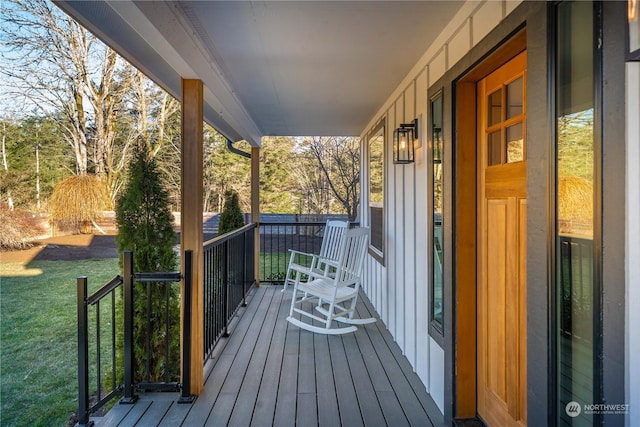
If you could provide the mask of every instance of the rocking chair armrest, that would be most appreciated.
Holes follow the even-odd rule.
[[[294,249],[288,249],[288,252],[290,252],[292,256],[297,255],[310,256],[314,257],[317,256],[311,253],[299,251]]]
[[[338,262],[332,259],[320,256],[320,255],[299,251],[292,249],[287,250],[291,253],[291,257],[295,257],[297,255],[311,257],[310,268],[315,268],[322,264],[327,265],[333,267],[338,267]],[[292,259],[294,258],[289,258]]]
[[[336,261],[326,258],[314,255],[310,265],[302,265],[294,262],[290,262],[288,269],[299,273],[305,274],[312,278],[331,277],[337,265]]]
[[[334,270],[338,268],[340,264],[339,262],[333,259],[319,256],[315,256],[311,264],[318,270],[323,271],[325,276],[329,275],[329,271],[332,267]]]
[[[292,268],[297,271],[301,271],[306,268],[306,269],[310,269],[315,267],[317,255],[292,249],[287,249],[290,253],[289,264],[289,268]],[[299,264],[295,260],[296,256],[305,257],[311,257],[311,262],[309,267]]]
[[[295,263],[291,263],[289,266],[289,270],[304,274],[310,274],[313,272],[311,267]]]

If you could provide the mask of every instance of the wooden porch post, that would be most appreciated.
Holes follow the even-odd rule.
[[[256,286],[259,286],[260,280],[260,232],[259,217],[260,213],[259,194],[259,189],[260,175],[259,171],[260,161],[260,148],[252,147],[251,156],[251,221],[258,224],[254,232],[255,239],[254,252],[254,270]]]
[[[182,79],[182,122],[181,129],[182,133],[181,156],[181,202],[180,239],[181,255],[186,250],[193,250],[193,255],[191,337],[191,393],[196,395],[200,393],[203,387],[204,354],[203,345],[203,85],[200,80],[190,79]],[[184,289],[181,289],[181,299],[184,295]],[[184,265],[181,265],[181,271],[184,271]],[[180,307],[185,307],[183,301]]]

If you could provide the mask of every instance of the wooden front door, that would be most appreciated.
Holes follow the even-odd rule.
[[[526,52],[523,52],[478,82],[477,88],[478,128],[478,209],[477,335],[478,415],[490,426],[526,425],[526,207],[527,203],[526,180]]]

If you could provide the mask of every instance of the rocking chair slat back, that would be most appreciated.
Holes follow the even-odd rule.
[[[344,221],[328,220],[325,226],[320,251],[318,254],[305,253],[295,250],[291,250],[288,266],[284,282],[283,292],[287,289],[288,285],[293,285],[296,276],[302,273],[309,275],[323,275],[327,273],[331,267],[330,263],[334,263],[338,260],[344,239],[348,229],[348,222]],[[311,258],[310,265],[301,265],[299,259]]]
[[[343,248],[336,277],[336,286],[347,286],[355,283],[359,281],[362,274],[362,270],[368,241],[369,233],[367,228],[359,228],[348,231],[346,242]]]
[[[338,259],[342,241],[348,229],[348,223],[344,221],[327,221],[325,228],[319,256],[326,259],[334,260]]]

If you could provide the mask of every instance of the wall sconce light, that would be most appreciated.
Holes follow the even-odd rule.
[[[414,162],[414,145],[418,142],[418,119],[414,119],[411,123],[399,125],[401,126],[394,131],[393,142],[393,160],[394,164],[405,164]]]

